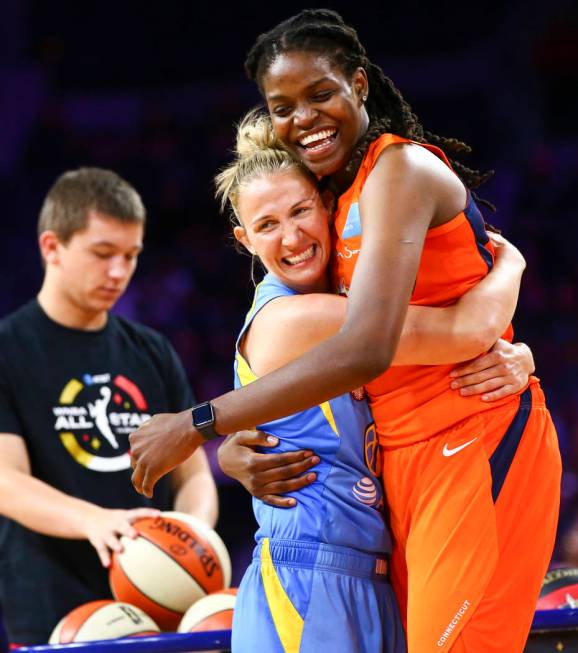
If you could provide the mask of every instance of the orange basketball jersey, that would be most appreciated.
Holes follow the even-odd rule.
[[[380,441],[384,446],[403,446],[427,438],[483,410],[495,408],[516,398],[508,397],[500,401],[485,404],[479,396],[461,397],[458,392],[451,390],[449,374],[454,365],[419,366],[395,366],[366,386]],[[494,249],[485,231],[483,219],[469,192],[466,208],[445,224],[428,229],[415,286],[409,303],[418,305],[446,306],[454,303],[489,272],[493,264]],[[339,199],[334,227],[336,231],[336,254],[334,258],[334,282],[338,292],[347,293],[361,246],[362,232],[358,200],[365,183],[382,151],[391,144],[412,142],[407,139],[391,134],[383,134],[370,145],[353,184]],[[429,145],[417,144],[428,149],[449,165],[447,158],[439,148]],[[513,331],[510,327],[504,337],[511,339]]]

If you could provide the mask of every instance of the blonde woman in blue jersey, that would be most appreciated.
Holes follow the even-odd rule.
[[[252,499],[258,525],[255,559],[245,574],[238,593],[233,628],[232,653],[314,653],[327,649],[334,653],[402,653],[407,649],[393,593],[387,578],[387,558],[392,543],[383,518],[384,500],[379,480],[380,468],[377,439],[366,401],[355,393],[348,393],[312,408],[258,427],[278,438],[278,452],[313,449],[319,457],[316,482],[300,490],[295,509],[286,510]],[[249,252],[259,257],[268,273],[255,290],[255,298],[236,344],[235,387],[243,386],[294,359],[339,329],[345,316],[346,299],[330,294],[326,270],[332,248],[329,229],[330,197],[320,195],[314,176],[277,145],[265,119],[251,113],[238,129],[236,161],[217,176],[218,195],[233,208],[235,237]],[[516,249],[504,243],[494,271],[451,308],[410,307],[394,363],[432,364],[469,359],[487,349],[500,336],[514,312],[524,262]]]

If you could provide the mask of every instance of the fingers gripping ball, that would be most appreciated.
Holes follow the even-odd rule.
[[[226,547],[216,532],[200,520],[189,515],[176,512],[165,512],[156,517],[140,519],[132,523],[139,534],[134,540],[124,536],[121,541],[124,549],[122,553],[114,552],[109,577],[112,593],[118,600],[127,601],[146,611],[164,630],[175,630],[184,612],[197,600],[208,594],[229,587],[231,577],[231,563]]]
[[[201,632],[213,630],[226,630],[232,628],[233,612],[236,599],[237,588],[232,588],[210,594],[198,600],[190,607],[184,615],[178,627],[178,632]]]
[[[564,608],[578,608],[578,568],[560,568],[551,570],[545,575],[537,605],[537,610],[544,610]]]
[[[80,642],[138,636],[151,635],[161,632],[159,628],[153,620],[139,608],[126,603],[117,602],[110,600],[99,600],[90,602],[80,606],[68,613],[56,626],[50,637],[49,644],[66,644],[74,642]]]

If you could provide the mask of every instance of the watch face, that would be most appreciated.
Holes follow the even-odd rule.
[[[212,406],[207,402],[197,406],[192,409],[192,417],[193,423],[195,427],[201,427],[205,425],[212,424],[214,420],[214,416]]]

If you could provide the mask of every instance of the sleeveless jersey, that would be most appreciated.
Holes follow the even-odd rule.
[[[279,438],[279,445],[272,449],[267,448],[267,453],[311,449],[319,456],[320,462],[316,467],[317,478],[314,483],[290,495],[295,497],[297,504],[293,509],[276,508],[253,498],[253,508],[259,527],[255,537],[258,543],[264,538],[309,541],[348,547],[371,553],[387,553],[391,551],[391,539],[383,521],[383,494],[378,478],[381,472],[378,442],[367,403],[356,400],[348,393],[303,411],[256,427]],[[283,284],[269,273],[256,288],[254,301],[237,341],[235,367],[235,387],[246,385],[257,378],[240,351],[240,342],[258,312],[269,302],[280,297],[299,294]]]
[[[430,437],[477,413],[517,399],[512,397],[490,403],[482,402],[479,396],[461,397],[458,392],[451,390],[449,374],[454,365],[419,366],[394,366],[366,386],[380,442],[386,446],[404,446]],[[444,307],[454,303],[485,276],[493,265],[494,250],[485,230],[483,218],[469,192],[464,210],[446,223],[429,229],[425,241],[414,289],[410,304]],[[365,183],[382,151],[391,144],[412,142],[407,139],[391,134],[383,134],[370,145],[354,181],[348,190],[339,198],[335,223],[336,253],[333,270],[335,285],[339,292],[347,293],[361,246],[362,232],[358,200]],[[443,152],[437,147],[421,144],[436,155],[451,167]],[[511,341],[512,333],[511,326],[504,336]]]

